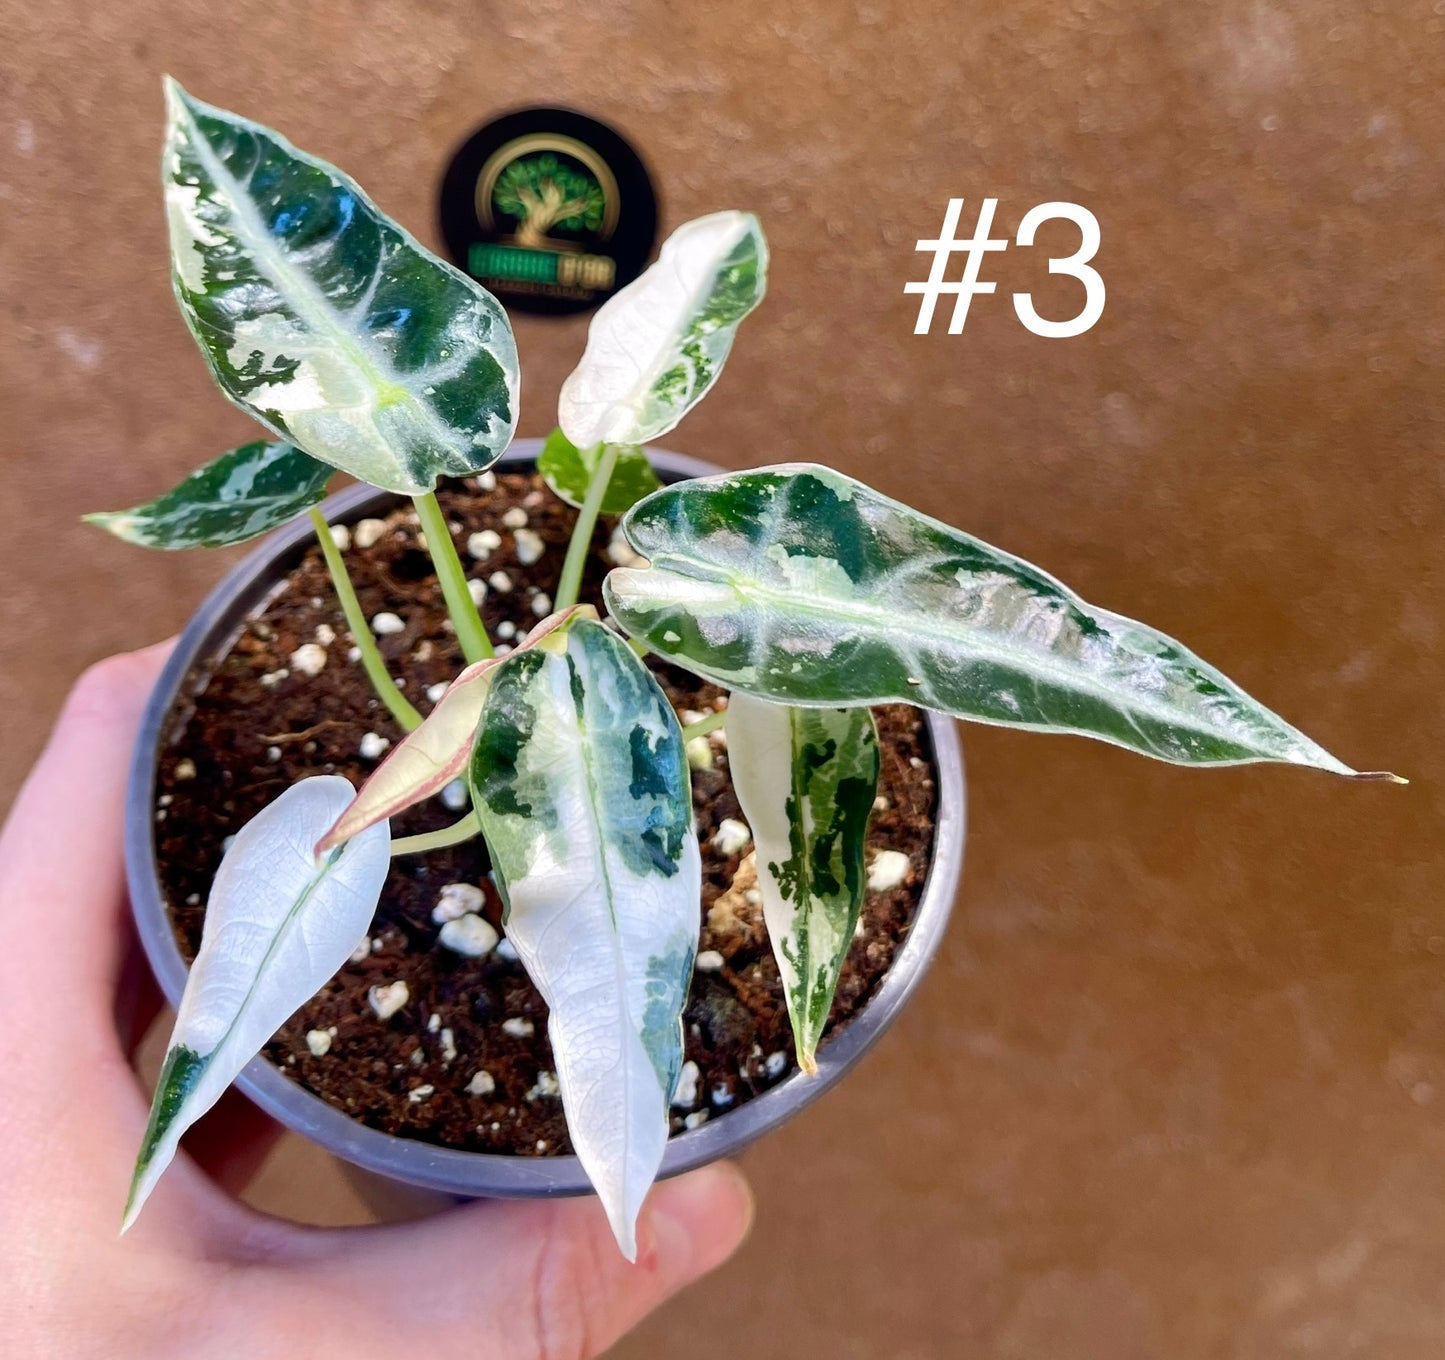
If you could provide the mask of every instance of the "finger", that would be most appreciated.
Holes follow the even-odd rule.
[[[289,1263],[283,1277],[301,1287],[289,1304],[327,1327],[316,1343],[318,1352],[371,1358],[412,1350],[435,1360],[472,1360],[480,1352],[500,1360],[571,1360],[598,1355],[672,1294],[721,1264],[739,1247],[752,1221],[753,1201],[745,1180],[733,1165],[720,1162],[655,1186],[638,1221],[638,1264],[629,1265],[619,1252],[599,1203],[592,1197],[534,1202],[476,1202],[419,1222],[297,1234],[311,1260]],[[268,1300],[278,1300],[274,1283],[268,1281]]]
[[[133,1061],[137,1050],[163,1007],[164,1000],[135,932],[133,921],[126,919],[123,927],[127,936],[122,963],[117,978],[113,1008],[115,1028],[122,1053],[128,1061]]]
[[[41,758],[24,785],[0,838],[0,933],[6,940],[14,987],[8,995],[23,1008],[42,998],[66,997],[64,1012],[93,1036],[97,1007],[108,1008],[126,948],[123,837],[125,790],[129,764],[143,706],[171,645],[167,643],[111,658],[88,669],[73,688]]]

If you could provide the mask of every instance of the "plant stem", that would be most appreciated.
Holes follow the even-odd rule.
[[[469,664],[493,656],[493,648],[469,591],[464,569],[458,556],[449,528],[433,491],[413,498],[447,608],[465,659]]]
[[[707,734],[722,727],[725,723],[727,715],[726,709],[708,715],[692,723],[684,725],[682,729],[682,735],[685,742]]]
[[[574,525],[553,608],[560,611],[577,603],[583,572],[600,508],[617,461],[620,445],[606,444],[588,485],[588,491]]]
[[[433,832],[392,840],[390,853],[393,857],[404,854],[419,853],[444,848],[467,841],[480,833],[481,828],[478,813],[474,809],[463,818],[449,826]]]
[[[358,648],[363,667],[378,697],[404,731],[413,731],[422,724],[422,716],[399,689],[378,649],[368,621],[360,605],[340,551],[332,536],[330,526],[317,508],[312,507],[310,516],[344,616]]]

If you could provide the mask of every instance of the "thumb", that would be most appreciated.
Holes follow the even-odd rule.
[[[753,1211],[752,1195],[740,1172],[730,1163],[718,1163],[655,1186],[638,1221],[638,1264],[629,1265],[618,1250],[600,1204],[593,1197],[536,1202],[480,1201],[413,1223],[307,1234],[299,1244],[306,1261],[290,1260],[285,1284],[302,1290],[296,1301],[319,1353],[367,1357],[416,1352],[437,1360],[486,1355],[502,1360],[582,1360],[599,1354],[675,1292],[718,1266],[737,1249],[749,1229]],[[262,1286],[277,1322],[275,1281]],[[315,1327],[323,1317],[328,1325],[324,1344]]]

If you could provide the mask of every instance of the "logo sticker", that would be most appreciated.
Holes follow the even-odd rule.
[[[440,202],[441,229],[452,260],[511,308],[547,314],[575,313],[595,308],[642,272],[656,239],[658,209],[652,183],[638,154],[616,131],[592,118],[565,109],[533,108],[506,115],[483,126],[456,153],[443,178]]]

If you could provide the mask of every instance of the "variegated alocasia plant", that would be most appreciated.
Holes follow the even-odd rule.
[[[1280,761],[1361,777],[1204,662],[1157,631],[1087,604],[1045,572],[824,467],[790,464],[660,486],[643,446],[673,428],[717,381],[742,320],[764,296],[769,255],[756,218],[722,211],[681,226],[651,268],[599,310],[537,466],[556,495],[579,511],[551,614],[504,656],[487,638],[434,490],[439,478],[486,470],[512,437],[519,381],[510,325],[494,298],[391,222],[350,179],[261,126],[201,103],[168,83],[169,126],[163,163],[176,299],[220,388],[279,438],[233,449],[148,505],[88,518],[128,541],[163,549],[236,543],[309,513],[362,663],[379,697],[408,734],[358,792],[339,776],[311,776],[280,795],[241,831],[222,861],[136,1168],[124,1221],[132,1222],[188,1127],[367,934],[390,859],[484,836],[504,902],[507,934],[550,1009],[549,1035],[572,1143],[629,1258],[637,1213],[661,1163],[683,1052],[681,1024],[700,927],[700,863],[683,748],[711,719],[683,728],[643,660],[650,651],[732,691],[725,717],[733,785],[755,841],[759,887],[802,1069],[815,1072],[839,976],[866,897],[865,836],[878,785],[879,748],[870,705],[901,700],[973,721],[1087,735],[1185,766]],[[335,468],[414,500],[466,664],[424,719],[386,671],[318,502]],[[618,515],[637,561],[606,578],[606,622],[577,594],[598,514]],[[473,809],[444,831],[392,841],[389,818],[463,779]]]

